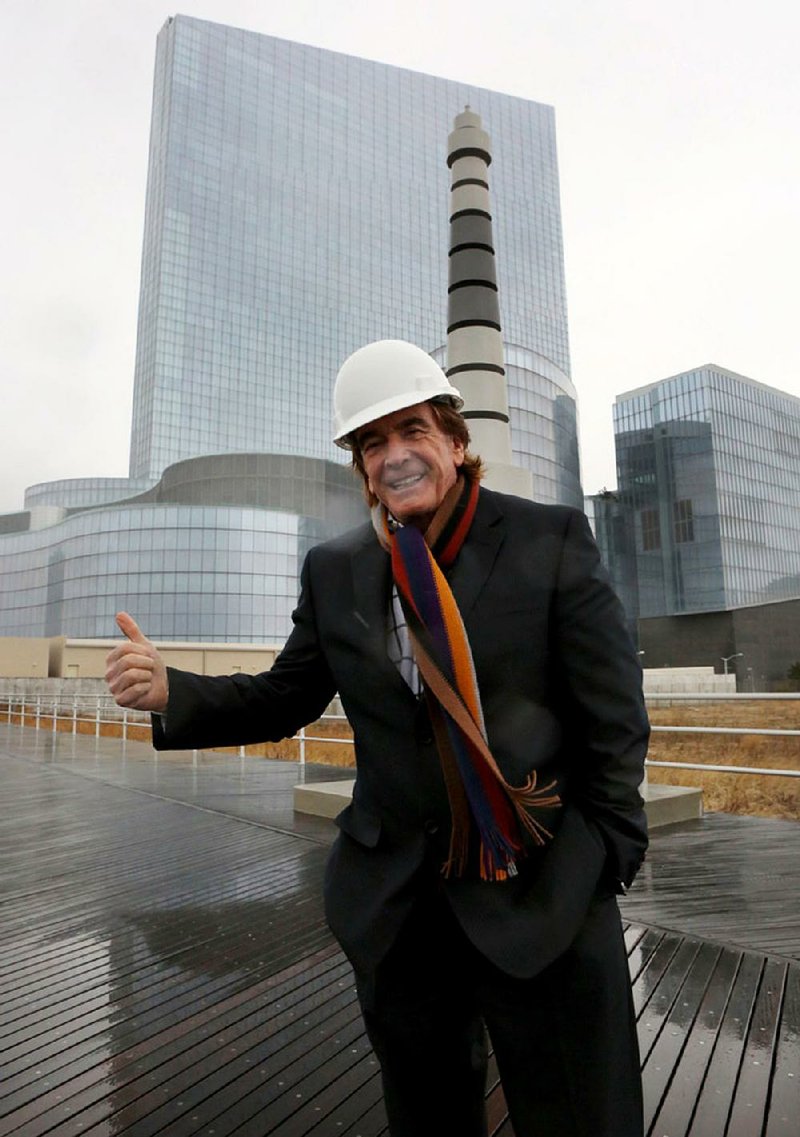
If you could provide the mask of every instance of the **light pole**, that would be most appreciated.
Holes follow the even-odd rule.
[[[744,653],[742,652],[738,652],[726,657],[719,657],[722,659],[724,667],[724,674],[727,675],[728,673],[728,665],[729,661],[739,657],[743,657]]]

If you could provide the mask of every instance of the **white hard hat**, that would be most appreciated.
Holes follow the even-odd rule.
[[[390,413],[433,399],[448,401],[457,411],[464,403],[458,390],[450,384],[444,372],[424,350],[410,343],[399,340],[383,340],[371,343],[357,350],[346,359],[338,372],[333,393],[334,415],[334,442],[345,449],[352,449],[350,437],[355,430]]]

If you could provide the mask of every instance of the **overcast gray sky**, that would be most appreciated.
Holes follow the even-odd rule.
[[[185,0],[176,7],[151,0],[3,0],[0,45],[0,154],[0,512],[22,509],[24,487],[53,478],[127,475],[140,260],[155,38],[166,17],[179,12],[480,85],[554,105],[556,111],[573,378],[579,393],[583,484],[587,493],[616,484],[611,413],[615,394],[710,361],[800,396],[800,135],[800,5],[790,0],[573,0],[352,0],[331,5],[318,0]]]

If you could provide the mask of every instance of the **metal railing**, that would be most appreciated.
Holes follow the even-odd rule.
[[[79,729],[79,724],[90,724],[96,738],[101,736],[103,726],[120,727],[122,740],[127,741],[132,726],[149,729],[150,719],[147,713],[118,707],[110,694],[21,693],[0,691],[0,721],[15,722],[21,725],[32,719],[36,729],[58,730],[58,722],[70,722],[72,734],[87,732]],[[800,701],[800,693],[701,693],[665,693],[648,693],[646,698],[649,706],[661,702],[699,702],[791,700]],[[743,736],[800,737],[800,729],[668,725],[652,724],[652,732]],[[647,758],[647,766],[727,773],[800,777],[800,770],[656,760]],[[303,728],[291,739],[299,744],[299,765],[305,765],[307,760],[306,748],[309,743],[352,746],[352,739],[312,734]],[[347,722],[346,715],[325,714],[320,721]],[[246,752],[246,746],[239,746],[238,753],[243,757]]]
[[[0,721],[24,725],[31,720],[35,729],[48,729],[54,732],[58,731],[58,723],[69,722],[70,729],[61,733],[86,734],[80,727],[87,724],[95,737],[100,738],[104,726],[120,727],[122,740],[127,741],[131,736],[131,726],[150,730],[150,713],[118,707],[111,694],[65,694],[0,692]],[[309,734],[305,727],[289,740],[298,742],[300,766],[306,764],[306,745],[311,742],[352,746],[352,739]],[[346,716],[332,713],[323,715],[321,721],[347,722]],[[246,746],[238,746],[239,757],[245,757]]]
[[[647,705],[654,705],[660,702],[669,705],[675,702],[697,703],[712,702],[800,701],[800,692],[782,693],[729,693],[647,692],[646,699]],[[697,734],[800,737],[800,730],[784,728],[728,727],[692,725],[673,725],[651,724],[651,733]],[[800,769],[779,769],[772,767],[753,767],[732,765],[655,760],[648,758],[646,762],[647,767],[684,769],[723,773],[750,774],[789,777],[800,777]]]
[[[27,719],[33,719],[35,728],[48,728],[56,732],[58,722],[71,722],[71,734],[79,733],[78,724],[93,724],[95,737],[100,737],[102,725],[122,726],[122,738],[127,740],[130,725],[149,726],[149,717],[146,713],[117,707],[112,696],[104,694],[77,694],[0,692],[0,721],[17,722],[24,725]]]

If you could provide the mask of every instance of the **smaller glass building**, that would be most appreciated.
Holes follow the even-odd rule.
[[[617,584],[627,608],[641,618],[737,608],[800,597],[800,399],[714,365],[709,364],[617,396],[614,408],[619,507],[625,514],[629,536],[626,555],[635,563]],[[636,581],[635,597],[625,582]]]
[[[137,495],[109,503],[107,495],[123,488],[123,483],[105,479],[43,484],[30,491],[30,514],[10,515],[21,522],[0,532],[0,636],[64,636],[72,638],[107,638],[116,635],[114,616],[121,609],[130,611],[151,638],[159,640],[201,640],[211,642],[282,643],[291,629],[291,614],[298,596],[300,567],[311,546],[367,518],[360,485],[349,468],[316,459],[265,454],[227,454],[186,460],[166,469],[161,479]],[[40,510],[58,512],[41,529],[22,524]]]

